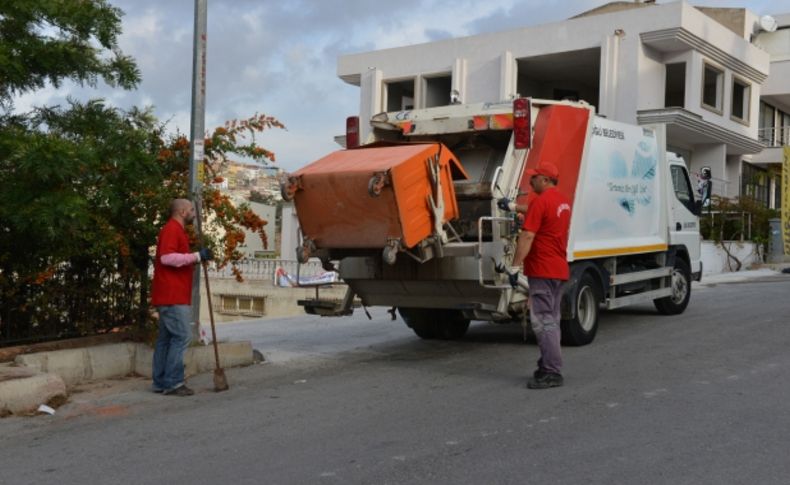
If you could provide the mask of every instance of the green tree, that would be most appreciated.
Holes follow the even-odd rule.
[[[35,333],[51,335],[91,332],[97,323],[112,325],[131,324],[144,318],[144,300],[147,293],[148,248],[156,235],[156,221],[169,196],[163,185],[162,166],[152,163],[162,144],[161,127],[149,112],[137,110],[126,112],[93,101],[85,104],[72,103],[69,108],[38,109],[30,116],[7,122],[0,131],[0,263],[0,319],[7,334],[21,334],[21,328],[11,329],[10,325],[29,325],[37,328]]]
[[[99,100],[80,102],[71,99],[66,107],[40,107],[27,114],[13,114],[11,99],[15,95],[69,79],[79,83],[95,84],[99,78],[122,88],[133,88],[140,78],[133,60],[119,52],[120,11],[101,0],[6,0],[0,3],[0,101],[4,110],[0,117],[0,342],[92,333],[99,327],[138,324],[148,319],[147,306],[151,252],[171,198],[188,196],[189,141],[181,134],[167,135],[165,128],[148,110],[134,108],[124,112]],[[275,161],[273,153],[255,143],[255,134],[269,128],[283,128],[277,119],[263,115],[230,122],[206,136],[204,165],[208,184],[228,162],[228,156],[240,155],[266,163]],[[234,207],[226,196],[209,189],[205,192],[203,214],[213,213],[212,224],[225,230],[216,240],[202,241],[220,251],[220,264],[234,264],[241,256],[236,248],[245,238],[241,226],[257,231],[263,239],[264,222],[245,207]]]
[[[48,82],[57,87],[67,78],[81,84],[95,85],[99,77],[111,85],[129,89],[135,87],[141,76],[132,58],[123,54],[118,45],[118,37],[121,32],[121,11],[102,0],[4,0],[0,5],[0,102],[8,103],[13,95],[44,87]]]

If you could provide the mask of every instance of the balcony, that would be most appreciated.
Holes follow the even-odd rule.
[[[765,146],[761,153],[755,154],[752,158],[751,163],[759,165],[765,168],[770,165],[783,163],[784,152],[783,147],[790,146],[790,126],[780,126],[768,128],[758,128],[758,138]]]
[[[767,148],[775,148],[790,145],[790,125],[788,126],[783,126],[764,128],[758,128],[758,139],[765,144]]]
[[[756,139],[730,130],[720,125],[705,120],[698,114],[682,108],[671,107],[659,109],[641,110],[636,113],[639,125],[662,124],[667,124],[667,138],[675,143],[680,143],[691,145],[710,143],[725,143],[729,154],[753,154],[761,152],[764,148],[764,144]]]

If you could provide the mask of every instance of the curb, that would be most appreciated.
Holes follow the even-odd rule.
[[[33,369],[21,367],[1,366],[0,371],[0,417],[9,413],[17,414],[33,411],[41,404],[47,404],[56,401],[65,401],[67,394],[66,386],[62,379],[56,375],[37,372]]]
[[[0,416],[9,412],[15,414],[33,411],[41,404],[45,404],[55,399],[65,399],[68,389],[86,381],[118,378],[134,374],[151,378],[152,369],[153,349],[144,344],[127,342],[77,349],[68,349],[20,355],[15,358],[15,365],[0,365]],[[250,341],[218,342],[221,367],[226,368],[250,365],[254,363],[253,349]],[[188,348],[184,358],[186,375],[191,376],[215,369],[213,346],[201,346]]]

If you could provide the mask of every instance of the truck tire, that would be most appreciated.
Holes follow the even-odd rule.
[[[447,309],[400,308],[399,312],[406,323],[414,332],[418,336],[423,339],[455,340],[463,337],[467,331],[470,323],[469,319],[466,319],[460,311]]]
[[[654,304],[659,313],[666,315],[675,315],[684,312],[689,303],[691,292],[691,272],[688,264],[683,258],[676,258],[671,277],[671,281],[672,295],[662,298],[654,300]]]
[[[561,321],[562,344],[570,346],[582,346],[591,343],[594,339],[598,329],[600,294],[599,285],[590,273],[583,273],[577,285],[568,289],[571,293],[571,302],[576,305],[574,318]]]

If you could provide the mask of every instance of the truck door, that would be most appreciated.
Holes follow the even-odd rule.
[[[671,164],[670,169],[673,190],[675,197],[671,198],[670,243],[674,245],[682,245],[687,248],[691,262],[691,272],[699,271],[700,249],[699,219],[695,213],[695,202],[686,166],[678,164]]]

